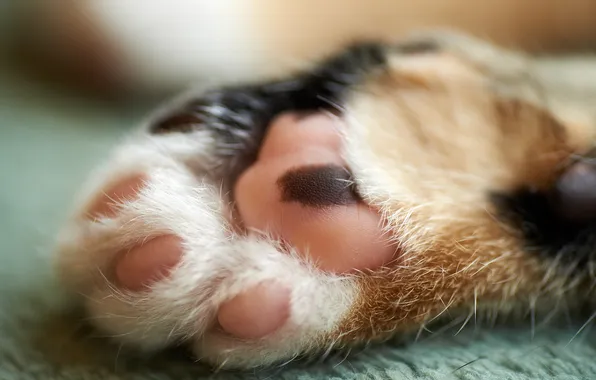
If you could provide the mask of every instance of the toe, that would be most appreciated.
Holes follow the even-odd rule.
[[[223,330],[229,334],[238,338],[245,339],[256,339],[264,337],[276,331],[285,323],[289,316],[290,294],[290,290],[274,281],[267,281],[247,290],[226,302],[220,307],[218,315],[218,321]]]
[[[183,252],[181,239],[173,235],[165,235],[154,238],[147,242],[136,247],[125,253],[117,260],[115,268],[115,274],[119,285],[129,290],[136,291],[141,291],[154,283],[167,277],[173,268],[180,262]]]
[[[142,188],[147,179],[144,174],[135,174],[120,181],[103,191],[103,193],[95,199],[87,209],[86,214],[89,218],[114,217],[117,213],[119,205],[127,201],[131,201],[135,199]]]

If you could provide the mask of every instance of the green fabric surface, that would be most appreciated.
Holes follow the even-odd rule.
[[[530,320],[521,326],[488,328],[489,322],[472,321],[458,334],[459,324],[443,331],[424,334],[417,342],[404,346],[393,343],[371,348],[348,357],[337,355],[322,363],[300,363],[273,369],[243,373],[210,372],[179,352],[164,353],[150,358],[141,358],[107,342],[73,315],[64,312],[66,305],[53,281],[49,265],[52,239],[67,211],[73,196],[88,170],[107,154],[107,150],[138,120],[140,114],[137,109],[124,113],[113,107],[83,99],[31,82],[7,69],[0,69],[0,380],[25,379],[61,380],[72,379],[161,379],[165,380],[206,379],[515,379],[596,379],[596,334],[590,331],[590,323],[574,338],[586,320],[568,321],[541,328],[538,317],[533,328]]]

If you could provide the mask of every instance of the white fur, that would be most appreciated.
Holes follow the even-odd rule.
[[[146,350],[160,349],[175,342],[189,342],[197,356],[213,363],[230,367],[247,367],[268,364],[279,359],[292,357],[319,343],[320,337],[332,332],[349,308],[355,295],[355,283],[351,278],[324,274],[294,254],[283,253],[274,242],[264,236],[239,236],[232,233],[225,218],[227,205],[219,192],[219,184],[208,179],[205,175],[212,159],[210,152],[213,140],[207,131],[149,137],[142,128],[117,148],[108,164],[94,175],[76,208],[71,221],[60,236],[58,244],[58,266],[63,280],[70,288],[84,296],[84,302],[93,323],[102,330],[119,341]],[[218,306],[244,290],[267,280],[281,281],[292,290],[290,317],[284,326],[274,334],[258,341],[236,341],[213,328]],[[118,289],[113,283],[113,265],[118,254],[152,237],[164,234],[174,234],[183,239],[185,252],[182,262],[168,278],[153,285],[148,292],[134,293]],[[113,219],[87,220],[82,210],[106,187],[135,173],[144,173],[149,178],[136,200],[124,202]]]

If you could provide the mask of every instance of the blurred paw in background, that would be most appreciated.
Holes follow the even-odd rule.
[[[228,0],[20,0],[19,5],[19,31],[13,41],[19,53],[35,71],[97,93],[116,95],[157,93],[171,90],[176,91],[192,82],[214,85],[232,82],[257,80],[300,67],[311,59],[324,55],[348,42],[371,38],[389,40],[426,28],[456,28],[503,45],[534,52],[549,52],[596,47],[596,2],[592,0],[485,0],[481,2],[465,0],[420,0],[415,2],[404,0],[328,0],[324,1]]]

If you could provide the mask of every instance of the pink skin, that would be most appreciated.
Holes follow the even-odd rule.
[[[261,149],[257,162],[242,174],[235,186],[234,193],[239,213],[249,234],[266,231],[290,244],[300,255],[309,256],[321,270],[339,273],[376,268],[393,259],[396,248],[387,242],[387,237],[383,235],[381,219],[377,212],[360,201],[351,204],[319,208],[310,207],[294,202],[281,202],[277,180],[289,170],[314,164],[334,164],[343,166],[341,155],[341,139],[337,129],[342,127],[340,120],[320,114],[300,119],[294,114],[281,115],[274,121]],[[244,339],[256,339],[261,338],[279,329],[289,317],[291,289],[276,281],[270,280],[248,289],[221,305],[218,315],[219,324],[228,334]],[[163,235],[155,238],[122,254],[117,260],[115,267],[116,278],[121,286],[134,291],[141,290],[167,276],[170,270],[176,266],[183,254],[180,239],[172,235]],[[114,216],[117,211],[114,201],[134,199],[145,179],[141,174],[126,179],[112,187],[92,204],[88,212],[90,216]]]
[[[101,217],[113,217],[117,215],[118,211],[118,205],[125,201],[131,201],[135,199],[147,178],[142,174],[136,174],[130,176],[111,186],[106,189],[95,199],[91,203],[88,207],[86,213],[88,217],[93,219]]]
[[[182,253],[182,242],[180,238],[174,235],[164,235],[152,239],[122,254],[116,264],[115,270],[119,285],[133,291],[141,291],[151,284],[168,276],[169,272],[179,263]]]
[[[257,230],[266,231],[289,242],[301,254],[314,259],[320,269],[340,273],[373,268],[380,266],[391,258],[393,251],[387,244],[380,231],[381,221],[377,213],[361,202],[354,204],[324,208],[311,208],[295,202],[285,204],[280,201],[281,193],[275,181],[291,169],[314,164],[334,164],[346,166],[341,157],[341,139],[337,129],[342,126],[340,121],[321,114],[309,117],[300,121],[292,115],[281,116],[272,125],[256,163],[243,173],[236,185],[235,196],[240,214],[246,226]]]

